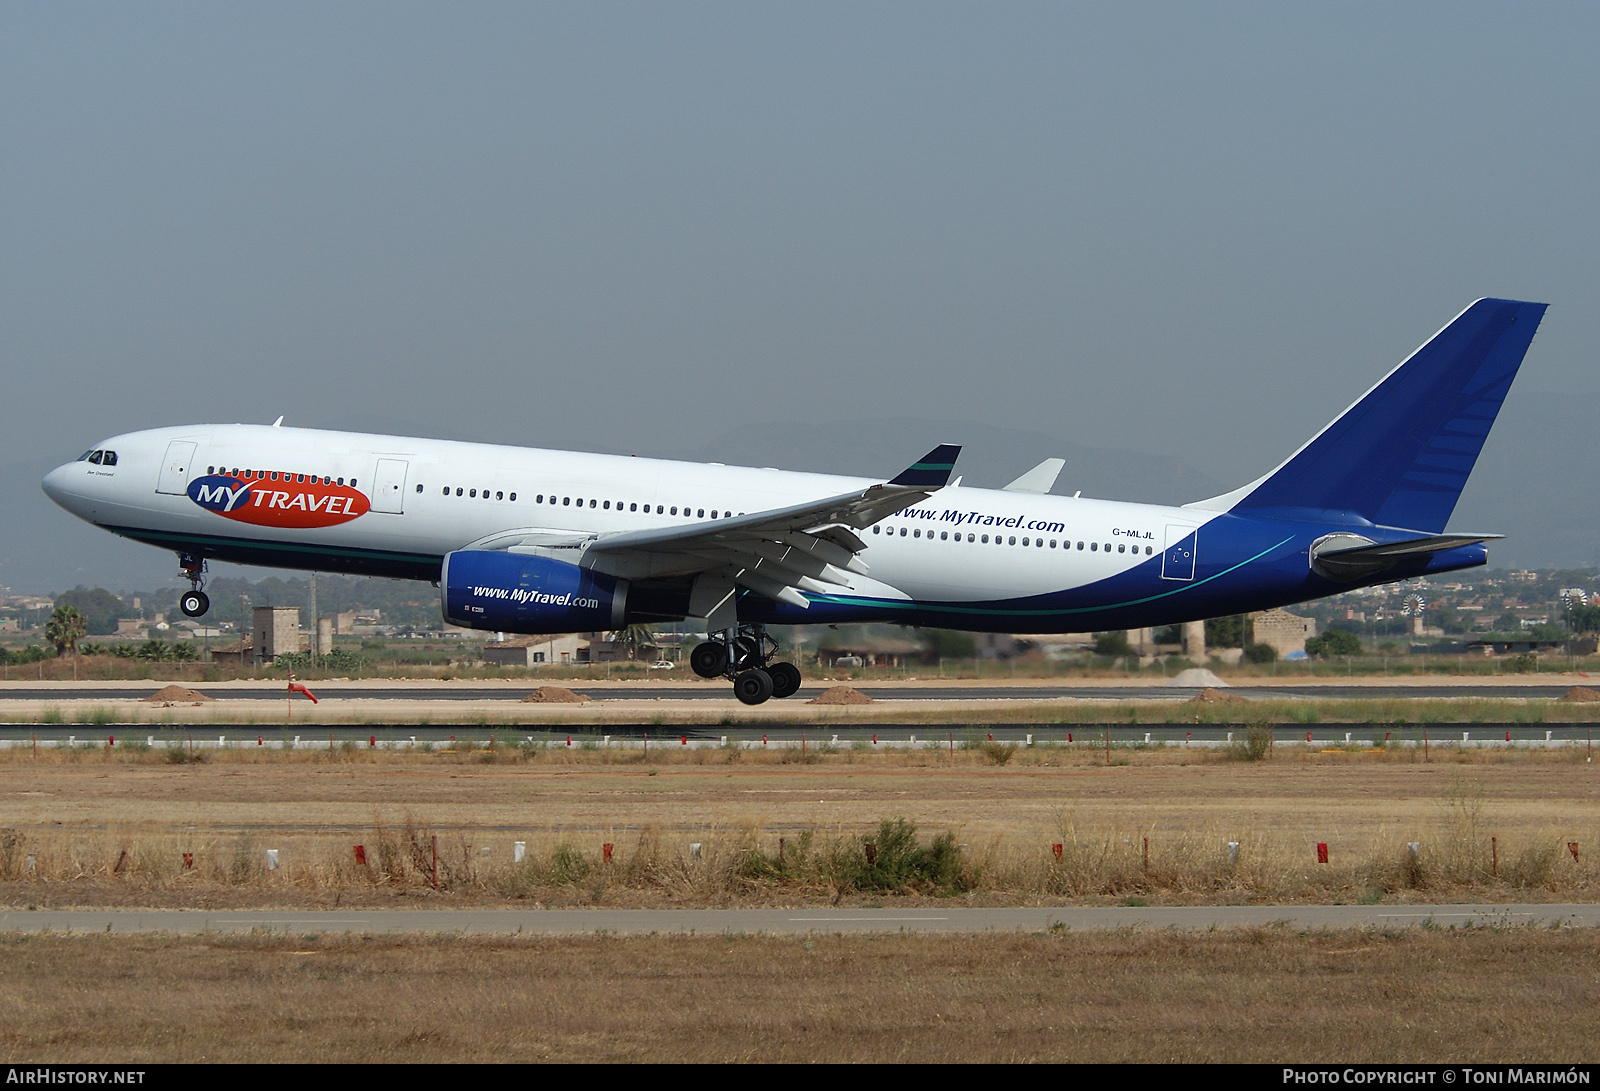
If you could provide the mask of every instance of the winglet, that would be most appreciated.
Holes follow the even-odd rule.
[[[943,488],[948,482],[961,449],[960,445],[941,444],[889,482],[893,485],[932,488]]]
[[[1025,492],[1048,495],[1066,461],[1060,458],[1051,458],[1044,461],[1007,485],[1003,486],[1002,491]]]

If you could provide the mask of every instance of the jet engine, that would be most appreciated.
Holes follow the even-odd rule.
[[[449,624],[483,630],[529,634],[549,634],[620,629],[625,623],[628,582],[566,562],[533,555],[487,550],[461,550],[445,555],[441,573],[442,614]]]

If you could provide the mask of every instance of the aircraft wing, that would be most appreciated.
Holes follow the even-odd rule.
[[[858,556],[867,545],[854,533],[927,498],[948,482],[960,446],[941,445],[889,482],[803,504],[686,525],[597,536],[586,544],[580,564],[624,578],[639,579],[696,576],[690,614],[709,618],[730,608],[735,590],[743,589],[804,608],[810,605],[802,592],[826,593],[851,586],[846,571],[865,575],[869,568]]]

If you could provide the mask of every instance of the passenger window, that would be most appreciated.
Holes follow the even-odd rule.
[[[1029,538],[1024,537],[1021,544],[1024,546],[1029,546],[1030,542]]]
[[[664,505],[656,505],[655,511],[658,515],[663,513]]]
[[[1145,555],[1152,555],[1152,547],[1147,545],[1144,550]]]
[[[295,477],[298,483],[305,483],[306,478],[304,474],[299,474]]]
[[[420,494],[424,491],[424,487],[422,484],[418,484],[415,489],[416,493]]]
[[[442,494],[448,496],[450,492],[450,487],[447,486],[442,488]]]
[[[1118,553],[1124,553],[1126,549],[1125,544],[1118,544]]]
[[[344,486],[344,479],[341,477],[337,479],[337,485]],[[446,487],[445,492],[448,493],[448,487]]]
[[[1052,539],[1049,543],[1049,547],[1053,549],[1057,547],[1057,540]]]
[[[875,524],[872,529],[874,534],[878,534],[881,533],[881,528]]]
[[[495,498],[498,500],[504,499],[504,493],[497,490]]]
[[[670,515],[676,516],[678,512],[677,506],[673,506],[670,510]]]
[[[474,488],[469,490],[469,498],[477,498],[477,490]]]
[[[536,503],[542,504],[545,498],[543,494],[536,494]]]
[[[358,485],[357,479],[353,478],[350,481],[350,487],[354,488]]]
[[[509,493],[509,501],[515,502],[517,497],[516,492]]]
[[[705,509],[699,509],[697,513],[697,518],[705,518]]]
[[[603,507],[604,510],[610,510],[611,502],[608,500],[604,502]]]
[[[1110,543],[1105,543],[1104,550],[1108,552],[1110,551],[1111,547]]]
[[[940,532],[940,540],[948,540],[948,532]]]
[[[907,535],[907,528],[901,527],[899,530],[899,536],[903,537]]]
[[[209,475],[215,474],[216,470],[215,466],[208,466],[207,473]]]
[[[562,502],[563,506],[570,506],[571,498],[563,498]]]
[[[921,531],[919,527],[914,532],[913,536],[920,539],[921,535]]]
[[[1008,544],[1013,546],[1016,545],[1017,539],[1013,536],[1008,539]]]
[[[1080,541],[1076,545],[1077,550],[1084,550],[1084,542]]]
[[[1090,551],[1098,551],[1098,543],[1090,543]]]
[[[596,507],[596,501],[593,499],[591,499],[588,505],[591,509]]]
[[[631,503],[629,507],[630,512],[635,512],[639,509],[637,503]]]
[[[981,540],[981,544],[987,544],[989,541],[989,537],[987,534],[983,534]]]
[[[275,471],[269,473],[269,479],[273,481],[278,480],[278,473]]]

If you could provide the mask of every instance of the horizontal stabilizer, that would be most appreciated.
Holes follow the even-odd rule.
[[[1023,492],[1048,494],[1065,464],[1065,460],[1060,458],[1051,458],[1045,460],[1035,467],[1003,487],[1002,491]]]
[[[1501,534],[1446,534],[1382,544],[1372,543],[1356,535],[1338,534],[1324,539],[1312,547],[1312,568],[1330,580],[1350,581],[1372,576],[1392,568],[1404,559],[1503,538]]]
[[[930,488],[943,488],[948,482],[961,449],[960,445],[941,444],[889,482],[890,485]]]

